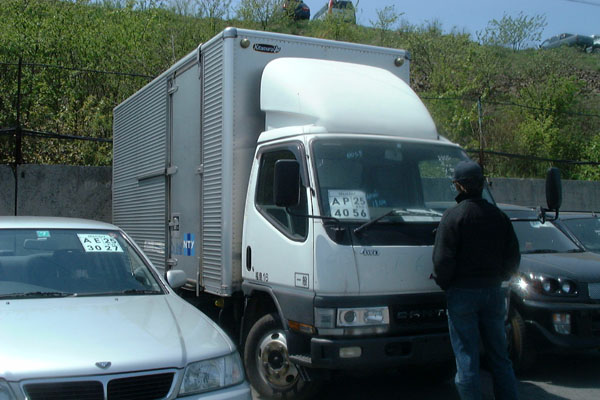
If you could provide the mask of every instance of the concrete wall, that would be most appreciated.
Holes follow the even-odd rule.
[[[545,180],[541,179],[523,179],[501,178],[490,178],[492,193],[496,202],[527,206],[541,206],[546,207],[545,188]],[[594,181],[584,181],[562,180],[562,205],[561,209],[566,211],[589,210],[600,211],[600,182]]]
[[[112,218],[112,194],[111,189],[112,169],[108,167],[87,167],[52,165],[21,165],[17,169],[18,182],[17,215],[40,215],[67,216],[94,219],[111,222]],[[546,206],[545,195],[545,181],[540,179],[522,179],[490,178],[492,194],[497,202],[528,206]],[[563,210],[591,210],[600,211],[600,182],[563,180]],[[11,166],[0,165],[0,215],[15,215],[15,179]],[[449,186],[444,182],[444,187]]]
[[[112,171],[111,167],[89,167],[54,165],[20,165],[17,170],[17,215],[60,216],[66,216],[93,219],[109,222],[112,220],[112,194],[111,189]],[[15,215],[15,177],[11,167],[2,165],[0,169],[0,177],[2,184],[0,190],[0,215]]]

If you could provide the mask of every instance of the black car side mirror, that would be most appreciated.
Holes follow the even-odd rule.
[[[553,167],[548,169],[546,179],[546,197],[547,205],[548,209],[558,212],[558,210],[561,206],[562,202],[562,189],[560,171],[557,167]]]

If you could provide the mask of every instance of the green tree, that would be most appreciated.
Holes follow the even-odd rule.
[[[371,25],[379,32],[380,38],[380,44],[385,46],[387,43],[387,36],[390,30],[396,29],[400,20],[400,17],[405,13],[398,13],[395,9],[395,5],[390,5],[392,6],[387,6],[382,9],[376,9],[377,20],[370,20]]]
[[[278,18],[277,13],[281,3],[277,0],[241,0],[236,10],[237,15],[241,20],[248,21],[258,24],[264,31]]]
[[[544,29],[547,25],[545,16],[542,15],[528,16],[521,12],[515,17],[505,14],[500,20],[492,19],[484,30],[477,32],[478,41],[484,44],[508,47],[515,51],[523,49],[540,40]]]

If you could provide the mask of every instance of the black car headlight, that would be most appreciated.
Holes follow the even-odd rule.
[[[536,274],[530,273],[528,274],[520,274],[516,279],[516,287],[523,292],[530,292],[545,295],[562,295],[573,296],[578,294],[577,285],[575,281],[567,278],[559,277],[555,277],[543,274]]]

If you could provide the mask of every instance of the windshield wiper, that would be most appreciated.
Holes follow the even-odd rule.
[[[161,294],[162,292],[158,290],[144,289],[127,289],[117,293],[119,294],[123,294],[127,295],[134,294]]]
[[[395,214],[397,210],[390,210],[390,211],[376,218],[369,221],[354,229],[353,232],[356,234],[358,234],[363,230],[372,225],[376,223],[382,219],[390,215]]]
[[[439,217],[441,218],[443,214],[433,210],[417,209],[394,209],[376,218],[369,221],[358,227],[354,229],[353,233],[357,234],[368,227],[378,222],[382,219],[393,214],[401,216],[416,216],[435,217]]]
[[[533,250],[522,252],[525,254],[535,254],[552,253],[559,253],[559,251],[558,250],[550,249],[535,249],[537,250]]]
[[[33,298],[54,297],[69,297],[73,296],[73,297],[77,296],[77,293],[61,292],[43,292],[39,291],[37,292],[32,292],[14,293],[10,294],[0,295],[0,298]]]

